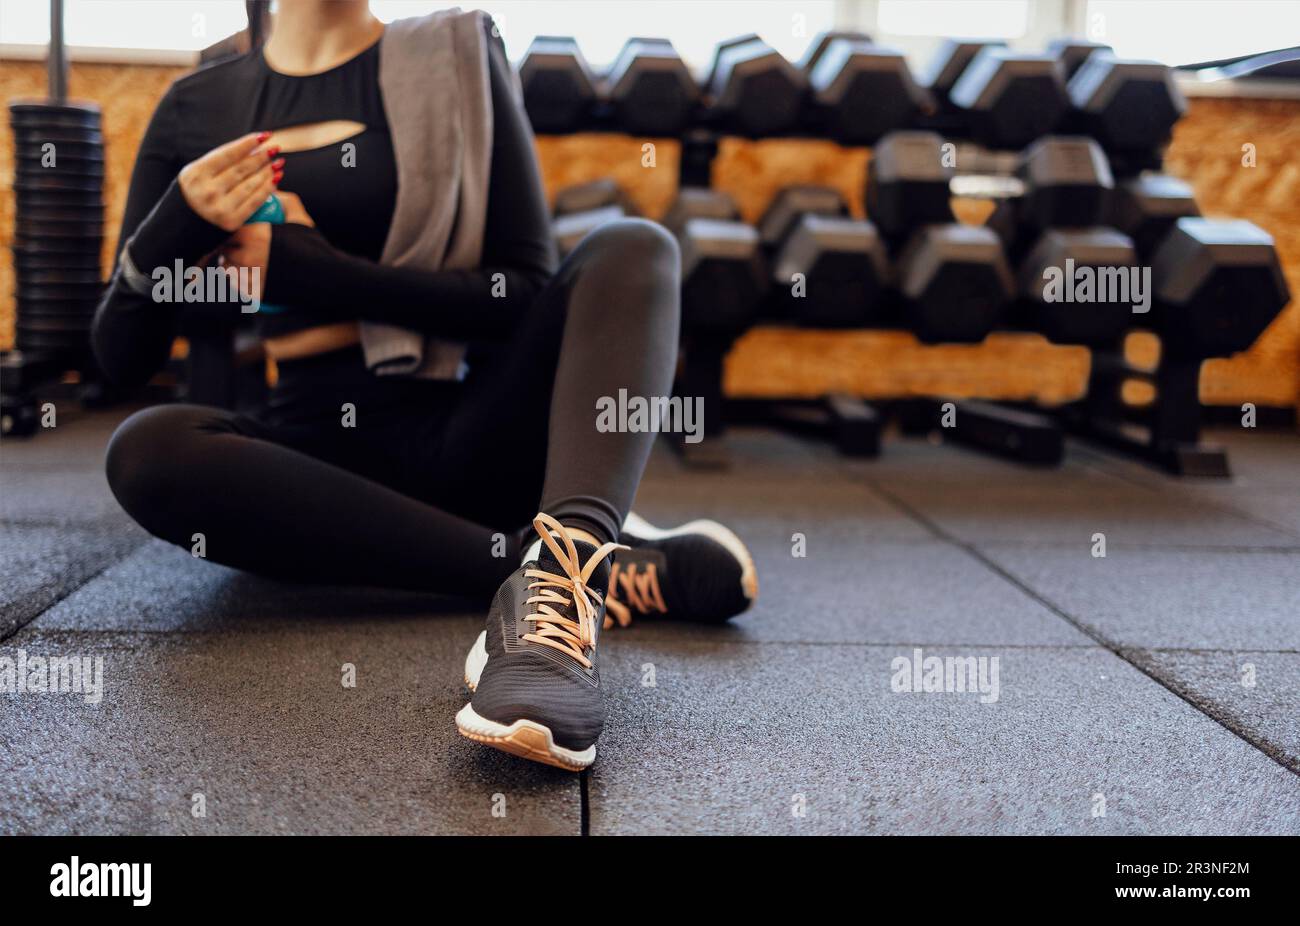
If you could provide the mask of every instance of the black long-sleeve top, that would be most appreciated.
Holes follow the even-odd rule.
[[[145,382],[166,360],[177,331],[178,303],[158,302],[127,287],[121,271],[121,250],[127,248],[134,266],[147,277],[156,267],[191,266],[224,242],[229,233],[198,216],[185,201],[176,177],[184,164],[245,133],[337,120],[359,122],[365,130],[342,141],[312,150],[287,153],[282,189],[299,195],[316,225],[274,225],[262,301],[287,308],[283,314],[258,316],[263,336],[349,319],[387,322],[456,341],[503,339],[554,270],[555,257],[539,170],[526,117],[512,92],[509,67],[500,44],[489,35],[489,60],[494,126],[485,237],[478,269],[430,271],[377,264],[391,221],[396,192],[396,169],[378,78],[381,42],[327,72],[293,77],[272,70],[259,50],[208,66],[175,81],[159,103],[137,154],[119,239],[119,265],[97,311],[91,339],[104,372],[117,383]]]

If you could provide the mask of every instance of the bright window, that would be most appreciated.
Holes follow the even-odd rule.
[[[709,63],[716,42],[741,33],[757,32],[788,57],[796,59],[818,31],[832,27],[836,0],[552,0],[486,0],[460,3],[463,8],[483,8],[498,21],[510,57],[519,58],[535,34],[575,35],[587,59],[597,67],[611,62],[628,35],[668,36],[688,62],[700,69]],[[244,4],[238,0],[65,0],[65,41],[69,46],[198,51],[245,27]],[[48,0],[0,0],[0,44],[45,45],[50,37]],[[422,14],[451,4],[434,0],[374,0],[370,8],[384,21]]]
[[[833,25],[834,0],[746,0],[522,0],[485,0],[464,6],[479,8],[494,16],[512,60],[522,56],[534,35],[574,35],[587,60],[596,67],[611,63],[628,35],[668,37],[686,61],[700,69],[709,63],[716,42],[743,33],[756,32],[787,57],[797,60],[814,34]],[[417,14],[421,7],[433,8],[436,4],[413,3],[402,0],[374,0],[372,10],[384,20]]]
[[[1014,39],[1026,34],[1029,24],[1029,0],[880,0],[878,12],[878,29],[882,34]]]
[[[243,3],[236,0],[183,0],[179,3],[160,0],[64,0],[64,42],[69,46],[198,51],[244,28],[247,22]],[[48,45],[50,16],[48,0],[0,0],[0,44]]]
[[[1187,64],[1229,58],[1300,45],[1300,3],[1293,0],[1126,0],[1089,0],[1086,13],[1088,37],[1110,44],[1120,56],[1157,60],[1172,65]]]

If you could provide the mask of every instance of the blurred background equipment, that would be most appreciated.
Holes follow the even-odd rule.
[[[0,433],[19,435],[32,433],[39,424],[37,392],[68,374],[76,374],[86,381],[95,376],[89,341],[90,326],[101,291],[100,257],[104,236],[104,144],[99,107],[94,103],[67,100],[67,63],[63,42],[63,8],[61,0],[51,2],[51,38],[47,60],[48,94],[46,99],[10,101],[9,112],[14,141],[14,233],[11,245],[15,272],[15,349],[0,356]]]
[[[833,394],[814,400],[724,400],[724,357],[738,338],[755,325],[774,323],[821,329],[904,328],[925,344],[980,344],[996,329],[1037,332],[1053,343],[1085,346],[1095,355],[1088,393],[1080,402],[1042,411],[986,401],[959,402],[961,425],[944,436],[1029,462],[1052,465],[1062,458],[1066,430],[1106,441],[1177,472],[1226,473],[1226,459],[1198,444],[1196,383],[1202,361],[1248,348],[1289,298],[1271,243],[1260,230],[1230,223],[1196,224],[1199,211],[1186,184],[1155,172],[1186,103],[1168,66],[1119,58],[1103,43],[1067,38],[1053,41],[1042,55],[1013,51],[998,41],[949,40],[935,53],[925,82],[915,81],[904,56],[853,30],[830,30],[813,37],[797,67],[755,33],[723,41],[715,49],[698,108],[670,42],[648,38],[628,39],[603,84],[590,74],[573,40],[536,39],[520,70],[526,86],[552,98],[530,103],[535,128],[673,131],[681,135],[680,191],[663,216],[683,251],[683,358],[679,392],[706,398],[707,448],[685,448],[689,460],[718,466],[726,457],[717,442],[729,419],[760,420],[838,439],[842,448],[871,453],[879,447],[880,415],[860,400]],[[711,187],[718,152],[731,137],[822,137],[844,145],[872,145],[859,216],[836,186],[795,182],[779,188],[750,226],[730,196]],[[562,254],[606,220],[638,212],[626,191],[607,178],[561,190],[554,206]],[[1124,359],[1125,338],[1138,328],[1156,333],[1165,347],[1155,371],[1133,371]],[[1085,300],[1063,299],[1044,287],[1046,276],[1056,271],[1127,285],[1096,289]],[[1149,408],[1135,409],[1117,397],[1125,380],[1151,382],[1156,394]],[[1139,310],[1128,277],[1149,263],[1159,283]],[[906,402],[904,425],[923,430],[936,403]],[[630,89],[641,68],[658,76],[658,90],[639,97]],[[665,100],[663,120],[633,115],[639,100]],[[988,202],[983,222],[955,203]],[[555,72],[548,83],[536,83],[541,69]]]

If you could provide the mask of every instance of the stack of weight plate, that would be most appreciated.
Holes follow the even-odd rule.
[[[103,242],[103,211],[104,149],[99,107],[86,103],[57,103],[19,100],[9,106],[15,142],[15,223],[12,249],[16,274],[16,345],[19,350],[66,360],[69,369],[80,368],[89,356],[89,328],[102,288],[100,259]]]

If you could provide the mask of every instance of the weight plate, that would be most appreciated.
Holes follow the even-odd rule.
[[[18,114],[23,115],[42,112],[65,113],[73,115],[102,112],[99,104],[89,100],[68,100],[56,101],[45,98],[15,98],[8,104],[11,114]]]
[[[104,147],[104,138],[102,132],[87,130],[76,130],[64,128],[29,129],[15,128],[14,133],[15,142],[18,148],[23,149],[34,147],[38,150],[43,143],[50,142],[57,144],[75,145],[102,151]]]
[[[14,151],[18,152],[18,157],[43,157],[48,150],[47,144],[53,144],[56,162],[60,164],[69,157],[83,160],[104,161],[104,144],[93,144],[86,142],[60,142],[60,140],[49,138],[23,138],[14,140]]]
[[[19,177],[15,179],[14,188],[20,192],[59,192],[63,191],[74,192],[89,192],[102,193],[102,178],[68,177],[58,176],[50,177],[42,176],[35,178],[27,178]]]
[[[103,292],[103,285],[99,283],[85,283],[52,285],[46,284],[25,284],[19,283],[16,293],[18,305],[25,305],[29,303],[36,306],[53,302],[62,302],[71,305],[98,301]]]
[[[101,262],[98,253],[93,253],[64,255],[43,253],[34,255],[24,252],[14,252],[14,266],[18,272],[52,270],[100,270]]]
[[[16,194],[16,200],[19,210],[47,207],[62,208],[66,207],[103,209],[105,205],[101,193],[97,191],[40,191],[36,192],[26,191]]]
[[[103,229],[102,222],[29,221],[23,216],[16,225],[16,233],[40,239],[47,238],[81,238],[102,237]]]
[[[59,353],[79,354],[89,350],[89,333],[57,333],[24,331],[20,329],[16,333],[16,344],[19,349],[37,351],[48,351]]]
[[[18,317],[43,317],[47,314],[58,316],[75,316],[93,314],[98,302],[97,300],[49,300],[38,302],[29,300],[18,303]]]
[[[85,175],[103,176],[105,167],[105,160],[102,155],[75,154],[57,146],[48,159],[45,152],[39,149],[33,150],[30,147],[18,153],[16,160],[16,170],[25,176],[33,176],[45,171]]]
[[[76,238],[54,238],[48,239],[30,238],[17,231],[11,247],[14,253],[30,256],[40,256],[48,254],[101,254],[103,246],[103,236]]]
[[[101,111],[98,105],[69,103],[58,104],[33,101],[16,101],[9,104],[11,124],[26,126],[39,125],[98,126],[101,121]]]
[[[69,180],[75,183],[90,181],[101,183],[104,175],[104,162],[95,163],[84,161],[76,162],[60,161],[57,166],[43,167],[38,161],[22,160],[17,163],[14,176],[16,181],[32,182],[53,178],[60,180]]]
[[[18,330],[33,332],[42,332],[54,334],[63,333],[80,333],[88,331],[90,326],[90,317],[63,319],[54,319],[48,318],[32,319],[20,317],[15,325]]]
[[[43,270],[26,269],[19,272],[18,281],[21,286],[51,286],[84,285],[92,284],[100,286],[103,282],[97,270],[75,270],[67,267],[66,269]]]
[[[24,208],[19,211],[16,218],[16,224],[71,223],[90,223],[98,225],[103,223],[103,209],[97,206],[81,207],[44,205],[44,206]]]
[[[88,304],[86,305],[76,304],[70,307],[51,310],[47,306],[36,312],[30,311],[30,306],[24,306],[18,317],[23,323],[38,320],[69,321],[82,320],[93,317],[96,306]]]

